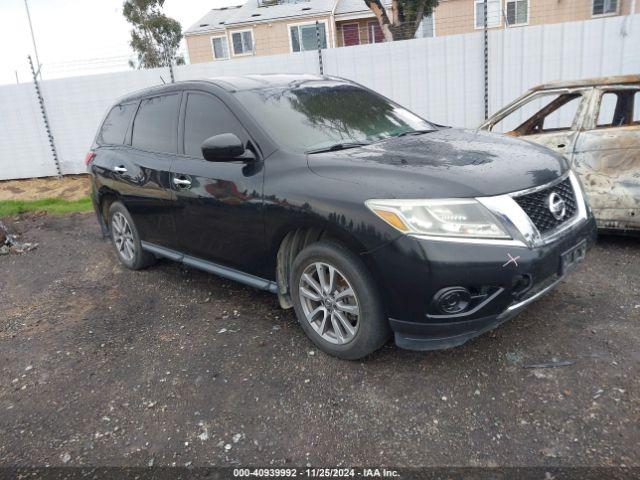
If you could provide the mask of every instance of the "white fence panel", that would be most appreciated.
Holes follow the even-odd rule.
[[[9,87],[0,88],[0,180],[18,178],[56,175],[55,165],[53,161],[40,110],[33,84],[22,84]]]
[[[268,56],[250,57],[228,61],[215,61],[207,63],[179,66],[174,69],[176,80],[187,80],[226,76],[253,74],[288,73],[304,73],[319,74],[318,52],[310,51],[296,53]]]
[[[325,74],[349,78],[384,94],[436,123],[473,128],[482,122],[484,113],[484,53],[482,32],[474,32],[469,34],[329,49],[322,51]],[[613,17],[577,22],[492,30],[489,34],[489,111],[494,112],[535,85],[552,81],[640,72],[640,16]],[[85,170],[83,159],[90,146],[101,118],[118,97],[139,89],[169,81],[169,71],[165,68],[42,81],[42,89],[63,172],[76,174]],[[32,83],[0,87],[0,179],[55,175],[55,168]],[[176,81],[219,76],[265,73],[319,73],[317,51],[295,53],[182,66],[175,68]]]
[[[489,35],[490,86],[489,91],[490,113],[495,112],[534,86],[552,81],[640,73],[640,15],[623,17],[619,16],[579,22],[562,23],[492,31]]]

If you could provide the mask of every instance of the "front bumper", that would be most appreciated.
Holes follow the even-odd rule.
[[[536,300],[551,290],[567,276],[560,269],[561,254],[585,240],[589,248],[596,239],[596,223],[590,213],[587,218],[567,230],[553,242],[536,247],[474,243],[454,243],[412,238],[404,236],[374,254],[372,259],[384,279],[381,287],[384,292],[390,325],[395,335],[396,344],[403,348],[418,350],[436,350],[458,346],[512,318]],[[444,315],[434,309],[432,298],[440,289],[459,285],[472,291],[485,289],[488,293],[478,307],[459,314]],[[529,286],[524,292],[519,281],[524,277],[529,278]],[[508,262],[513,257],[517,262]]]

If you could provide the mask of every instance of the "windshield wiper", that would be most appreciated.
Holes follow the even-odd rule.
[[[339,143],[329,146],[316,149],[309,150],[305,153],[310,154],[335,151],[369,145],[371,143],[361,142],[347,142],[343,143]]]
[[[410,135],[414,136],[415,135],[420,135],[436,131],[437,130],[431,129],[423,129],[419,130],[415,130],[402,132],[398,134],[390,135],[390,137],[401,137]]]

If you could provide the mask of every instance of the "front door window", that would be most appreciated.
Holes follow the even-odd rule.
[[[522,136],[569,130],[572,128],[582,99],[582,93],[545,93],[533,95],[512,112],[493,124],[491,131],[505,133],[515,136]]]

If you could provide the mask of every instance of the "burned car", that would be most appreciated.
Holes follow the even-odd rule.
[[[481,129],[503,133],[541,144],[565,156],[581,178],[600,230],[640,233],[640,75],[621,76],[553,83],[535,87],[499,111],[481,125]]]

